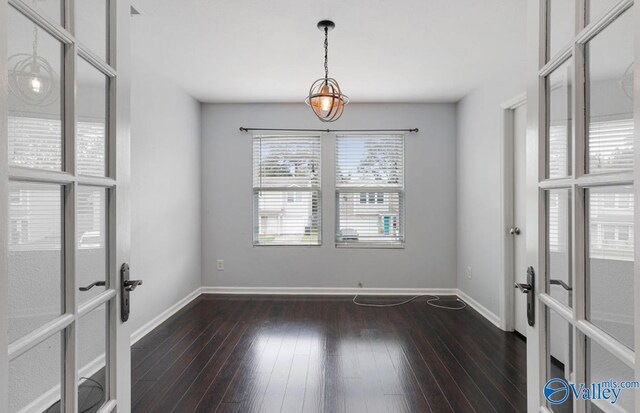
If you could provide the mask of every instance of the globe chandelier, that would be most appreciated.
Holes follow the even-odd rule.
[[[338,83],[335,79],[329,77],[328,66],[328,32],[335,28],[334,22],[327,20],[322,20],[317,25],[318,29],[324,32],[325,36],[324,47],[325,52],[324,57],[324,61],[325,77],[317,80],[311,85],[308,96],[304,102],[310,106],[316,116],[323,122],[332,122],[340,118],[344,110],[344,108],[349,102],[349,98],[343,94]]]

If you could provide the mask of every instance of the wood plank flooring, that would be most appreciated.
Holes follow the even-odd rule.
[[[203,295],[132,346],[132,400],[134,412],[386,412],[526,412],[526,345],[515,334],[501,332],[473,310],[449,311],[428,306],[422,298],[401,307],[385,308],[366,308],[354,306],[349,297],[222,296]],[[362,301],[382,303],[404,299],[360,297]],[[443,297],[441,304],[453,299]]]

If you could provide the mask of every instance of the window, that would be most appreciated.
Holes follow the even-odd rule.
[[[337,220],[336,246],[377,246],[402,247],[404,243],[404,135],[336,135],[336,178]]]
[[[588,193],[589,241],[590,242],[589,255],[591,259],[608,260],[633,261],[634,248],[633,231],[634,205],[632,188],[621,186],[617,187],[607,187],[589,188]]]
[[[606,241],[611,241],[615,240],[615,226],[613,225],[603,225],[603,239]]]
[[[589,173],[610,173],[633,169],[634,143],[634,120],[630,117],[629,119],[609,120],[591,120],[589,124],[588,149],[588,163]]]
[[[378,204],[384,203],[384,193],[375,193],[371,192],[369,193],[360,193],[360,203],[363,204],[370,203],[368,204],[380,203]]]
[[[253,185],[254,207],[254,245],[321,245],[321,227],[320,136],[253,136]]]

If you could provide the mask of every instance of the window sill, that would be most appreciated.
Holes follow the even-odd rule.
[[[360,243],[342,243],[336,242],[335,247],[338,248],[348,248],[371,249],[405,249],[405,244],[403,243],[391,244],[369,243],[364,242]]]

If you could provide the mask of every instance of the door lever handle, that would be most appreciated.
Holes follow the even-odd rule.
[[[141,280],[124,280],[123,283],[125,290],[130,292],[135,290],[137,287],[138,286],[143,284],[143,281]]]
[[[107,282],[103,281],[96,281],[91,284],[84,287],[79,287],[79,290],[85,292],[83,291],[88,291],[94,287],[97,286],[105,286]]]
[[[567,291],[572,291],[572,286],[571,288],[568,284],[561,280],[557,279],[549,279],[549,283],[552,285],[558,285],[560,286]]]
[[[518,282],[514,283],[514,287],[519,289],[522,293],[529,293],[532,289],[532,288],[531,284],[527,283],[516,283]]]

